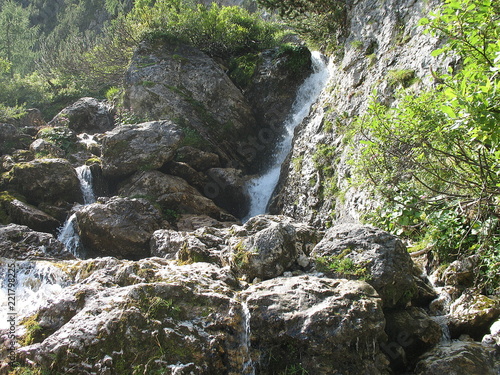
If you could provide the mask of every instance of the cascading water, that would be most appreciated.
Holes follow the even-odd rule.
[[[292,107],[292,111],[284,125],[285,132],[283,140],[277,146],[273,163],[269,169],[260,176],[250,181],[247,188],[251,198],[250,209],[249,213],[245,221],[254,216],[265,213],[270,199],[275,188],[279,180],[281,166],[291,149],[292,145],[294,130],[304,119],[309,114],[311,106],[315,103],[329,78],[329,70],[320,52],[312,52],[313,73],[306,79],[299,89],[294,103]]]
[[[48,301],[60,293],[62,289],[70,283],[69,278],[57,267],[48,262],[39,261],[35,262],[31,261],[15,261],[16,273],[15,302],[15,307],[16,317],[18,322],[25,317],[29,317]],[[0,281],[1,285],[0,290],[0,315],[2,318],[0,321],[0,330],[8,329],[7,313],[13,311],[9,309],[7,291],[12,288],[7,288],[9,277],[9,262],[1,262],[0,263]]]
[[[67,250],[77,257],[81,255],[79,251],[80,245],[80,239],[76,230],[75,229],[76,215],[74,212],[66,221],[59,231],[58,240],[64,244]],[[84,165],[75,169],[80,183],[80,188],[83,195],[84,205],[95,203],[96,201],[95,195],[93,191],[91,167]]]
[[[242,346],[246,349],[247,353],[247,360],[244,362],[242,372],[243,375],[255,375],[255,370],[253,362],[251,356],[251,344],[250,340],[251,332],[250,322],[251,316],[250,311],[246,302],[242,302],[243,323],[243,327]]]
[[[92,182],[93,182],[92,173],[90,167],[85,165],[76,168],[77,175],[80,182],[80,187],[83,197],[85,205],[95,203],[96,199],[93,191],[93,187]]]

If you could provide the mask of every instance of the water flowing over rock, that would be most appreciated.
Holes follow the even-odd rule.
[[[80,99],[73,104],[65,108],[49,122],[48,126],[66,126],[78,134],[83,133],[93,134],[96,133],[103,133],[113,128],[115,124],[114,119],[115,111],[112,105],[105,101],[100,101],[94,98],[86,97]]]
[[[379,344],[385,340],[384,327],[385,323],[380,299],[374,289],[365,282],[339,279],[318,278],[310,275],[269,280],[250,287],[244,292],[250,313],[251,337],[251,351],[258,374],[274,374],[284,369],[299,368],[311,374],[326,374],[335,371],[344,374],[388,374],[388,362],[380,350]]]
[[[139,170],[145,170],[158,169],[165,163],[172,159],[184,135],[177,126],[170,121],[155,121],[134,125],[122,125],[109,132],[107,132],[103,140],[102,149],[102,167],[104,176],[113,177],[125,176]]]
[[[298,90],[296,98],[293,104],[292,109],[283,127],[284,129],[283,139],[278,144],[274,152],[272,164],[262,175],[250,181],[248,185],[248,188],[251,199],[249,217],[266,213],[269,200],[278,182],[281,170],[281,166],[291,149],[293,136],[295,127],[299,125],[309,113],[312,105],[316,101],[328,79],[329,73],[323,56],[316,51],[312,56],[312,60],[314,71],[302,84]]]
[[[84,207],[76,213],[79,234],[81,241],[89,255],[112,256],[134,259],[149,257],[149,240],[154,231],[161,228],[163,219],[159,211],[144,199],[134,199],[114,197],[105,203],[95,203]]]
[[[384,303],[384,308],[389,308],[398,305],[403,305],[409,302],[416,290],[415,281],[413,275],[413,264],[405,246],[397,237],[379,229],[358,224],[344,224],[329,229],[323,239],[312,251],[312,257],[321,258],[319,263],[333,264],[329,270],[323,270],[329,274],[340,276],[352,275],[356,278],[363,278],[375,288],[380,295]]]

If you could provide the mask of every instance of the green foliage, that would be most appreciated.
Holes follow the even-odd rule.
[[[228,74],[232,81],[238,86],[243,89],[247,87],[250,84],[258,63],[260,59],[258,55],[254,53],[249,53],[244,55],[236,57],[231,58],[229,68]]]
[[[287,21],[290,27],[311,43],[318,46],[323,49],[333,49],[337,44],[337,37],[341,35],[345,28],[347,19],[346,14],[346,1],[340,0],[287,0],[283,1],[279,0],[257,0],[257,3],[267,8],[278,12],[280,16]]]
[[[361,265],[357,264],[350,258],[346,256],[350,251],[349,249],[341,254],[333,256],[328,256],[318,257],[315,259],[316,263],[316,267],[318,271],[323,272],[332,272],[341,277],[352,276],[364,280],[368,280],[370,276],[366,267],[366,265]]]
[[[390,70],[387,75],[387,78],[389,85],[394,86],[400,85],[406,88],[413,84],[415,80],[415,71],[410,69],[403,70]]]
[[[74,150],[75,144],[75,140],[74,135],[70,129],[63,127],[45,127],[39,131],[37,137],[45,140],[50,143],[54,144],[63,150],[67,153],[69,153]]]
[[[17,4],[14,0],[5,0],[0,5],[0,56],[3,62],[2,67],[4,71],[6,67],[5,62],[9,63],[8,69],[12,78],[15,72],[22,74],[28,73],[33,66],[35,55],[33,49],[38,33],[38,28],[30,25],[30,8],[25,8],[21,5]]]
[[[376,96],[365,116],[359,119],[357,125],[364,137],[362,150],[357,168],[358,181],[369,186],[376,186],[375,195],[384,198],[384,202],[376,213],[366,217],[368,221],[427,245],[443,260],[451,260],[467,254],[478,253],[482,255],[481,275],[477,283],[490,291],[500,288],[495,273],[498,269],[498,247],[500,232],[498,223],[500,194],[500,81],[498,73],[500,69],[500,6],[495,2],[487,0],[447,0],[441,8],[429,18],[423,19],[421,23],[428,26],[430,32],[445,36],[449,42],[434,54],[449,52],[462,56],[463,65],[460,70],[439,76],[442,86],[417,94],[400,92],[397,108],[387,108],[376,101]],[[394,81],[407,80],[411,75],[393,73]]]
[[[198,48],[213,56],[226,57],[230,55],[240,55],[260,50],[267,47],[275,45],[275,36],[279,30],[278,26],[269,22],[264,22],[258,15],[252,14],[242,8],[234,6],[230,7],[221,7],[214,3],[208,7],[189,0],[156,0],[153,5],[151,1],[138,1],[130,14],[129,19],[142,26],[140,31],[142,36],[153,40],[160,38],[178,40]]]
[[[284,68],[292,73],[299,74],[305,70],[309,66],[311,59],[310,55],[310,51],[306,47],[288,43],[280,45],[278,52],[277,57],[285,57],[285,63]]]

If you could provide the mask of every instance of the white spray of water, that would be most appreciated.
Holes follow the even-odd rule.
[[[75,229],[76,215],[74,212],[66,221],[60,229],[58,236],[58,240],[64,244],[67,250],[77,257],[80,257],[79,249],[80,247],[80,237]],[[95,203],[96,201],[95,195],[93,191],[92,174],[89,166],[83,165],[76,168],[77,175],[80,182],[80,187],[84,201],[84,205]]]
[[[77,175],[80,182],[80,187],[83,197],[85,205],[97,202],[94,194],[92,182],[93,182],[91,170],[89,166],[83,165],[76,168]]]
[[[247,359],[243,365],[242,374],[245,375],[255,375],[255,370],[252,358],[251,357],[251,344],[250,340],[251,332],[250,322],[251,316],[250,311],[246,302],[242,302],[243,326],[242,345],[245,350],[247,355]]]
[[[273,192],[279,180],[281,166],[291,149],[294,130],[305,118],[309,114],[311,107],[317,100],[329,77],[329,70],[320,52],[312,52],[312,61],[314,72],[304,82],[299,89],[290,115],[284,124],[285,132],[283,139],[277,146],[272,166],[265,173],[249,182],[247,188],[251,198],[250,209],[248,216],[243,220],[245,221],[254,216],[261,214],[266,213],[267,206]]]
[[[8,304],[8,294],[15,297],[15,307],[16,319],[18,323],[24,318],[32,315],[41,307],[58,295],[64,287],[68,285],[70,281],[67,276],[57,267],[48,262],[39,261],[35,262],[31,261],[2,261],[0,264],[0,281],[1,285],[0,290],[0,330],[7,329],[9,325],[7,317],[9,312],[13,312]],[[14,263],[16,279],[15,288],[8,288],[9,270],[8,264]]]

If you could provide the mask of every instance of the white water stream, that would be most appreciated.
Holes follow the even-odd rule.
[[[293,105],[291,113],[285,122],[284,126],[285,132],[283,139],[277,146],[273,162],[270,168],[260,176],[252,180],[248,183],[247,188],[251,199],[249,215],[243,220],[245,221],[254,216],[266,213],[268,203],[279,180],[281,168],[282,164],[291,150],[294,132],[294,130],[305,118],[309,114],[311,107],[317,100],[321,92],[327,83],[330,72],[322,54],[316,51],[312,53],[313,73],[307,78],[297,91],[297,96]]]
[[[69,279],[60,269],[49,262],[39,261],[13,261],[1,260],[0,265],[0,330],[9,329],[8,313],[15,313],[17,324],[25,317],[28,317],[34,313],[42,306],[60,293],[62,289],[70,283]],[[8,287],[9,283],[9,279],[15,274],[15,288]],[[11,264],[14,264],[14,272]],[[14,298],[9,299],[9,296]]]
[[[247,359],[243,365],[242,375],[255,375],[255,370],[252,358],[251,357],[251,343],[250,339],[251,335],[251,329],[250,322],[251,316],[250,311],[246,302],[242,302],[243,326],[242,346],[246,351]]]
[[[80,257],[79,249],[80,247],[80,239],[76,230],[75,229],[76,215],[74,212],[65,222],[59,231],[58,240],[64,244],[67,250],[71,252],[74,256]],[[89,166],[83,165],[75,169],[80,183],[80,187],[83,197],[84,205],[95,203],[96,199],[93,191],[92,174]]]

